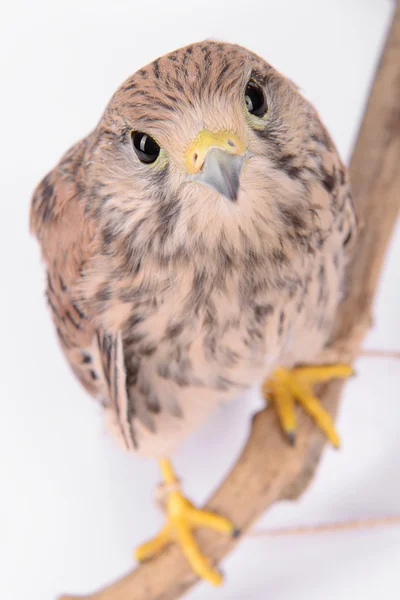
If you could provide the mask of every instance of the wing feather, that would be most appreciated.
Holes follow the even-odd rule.
[[[128,398],[123,344],[121,331],[107,332],[97,323],[91,314],[89,298],[82,297],[82,282],[88,276],[86,267],[97,255],[98,236],[95,222],[86,214],[85,207],[84,164],[87,140],[78,143],[62,158],[60,162],[39,184],[32,199],[30,221],[32,231],[38,239],[47,271],[46,294],[60,343],[74,373],[89,392],[114,409],[122,438],[127,449],[133,449],[137,445],[132,423],[134,411],[133,400]]]

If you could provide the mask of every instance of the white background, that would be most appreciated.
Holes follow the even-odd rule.
[[[159,478],[154,462],[122,454],[105,433],[101,412],[73,378],[60,353],[43,299],[44,278],[36,243],[28,235],[28,204],[33,187],[67,148],[95,125],[112,92],[128,75],[157,56],[189,42],[211,37],[243,44],[257,52],[299,84],[320,111],[344,157],[348,161],[371,78],[389,22],[392,4],[389,0],[259,0],[182,2],[178,1],[24,1],[3,3],[0,17],[1,106],[1,188],[0,253],[2,281],[0,299],[1,338],[0,499],[0,589],[3,600],[51,600],[62,592],[84,593],[103,585],[130,568],[132,548],[159,528],[161,517],[152,503],[152,491]],[[357,364],[358,378],[348,384],[338,423],[344,443],[341,452],[326,451],[313,485],[297,504],[280,504],[267,513],[260,524],[267,527],[307,524],[400,512],[399,407],[400,364],[394,360],[361,359]],[[218,591],[203,583],[187,595],[190,600],[340,599],[400,598],[400,527],[371,530],[274,539],[246,539],[223,564],[227,584]],[[250,415],[262,403],[256,392],[249,398],[220,409],[210,423],[189,440],[175,461],[189,495],[201,503],[232,464],[246,438]],[[375,309],[375,325],[367,340],[368,347],[400,348],[400,229],[396,230]]]

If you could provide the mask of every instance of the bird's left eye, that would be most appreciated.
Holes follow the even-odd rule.
[[[141,162],[148,164],[154,163],[157,159],[160,153],[160,147],[155,140],[145,133],[141,132],[132,132],[132,143],[135,151],[137,155]]]
[[[263,90],[254,80],[250,80],[246,86],[245,95],[245,101],[247,110],[251,114],[259,117],[263,117],[266,113],[268,108],[266,98]]]

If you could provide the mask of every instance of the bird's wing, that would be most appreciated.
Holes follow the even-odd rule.
[[[32,199],[30,221],[31,229],[38,239],[47,271],[47,285],[46,294],[60,343],[74,372],[89,392],[97,394],[97,375],[93,369],[92,359],[89,351],[95,331],[92,322],[78,296],[74,293],[87,263],[94,253],[95,224],[84,215],[84,197],[82,193],[82,163],[85,155],[86,141],[77,144],[62,158],[60,162],[40,183],[36,189]]]
[[[84,180],[84,163],[87,140],[78,143],[62,158],[60,162],[39,184],[32,199],[30,221],[32,231],[39,241],[47,271],[47,296],[53,319],[62,348],[75,374],[87,390],[114,409],[127,446],[134,444],[134,437],[127,419],[132,408],[128,403],[122,337],[119,331],[108,332],[94,320],[90,306],[80,292],[83,279],[88,277],[87,265],[97,256],[98,234],[95,221],[85,213],[86,198]]]

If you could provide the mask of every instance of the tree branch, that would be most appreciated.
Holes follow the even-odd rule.
[[[332,349],[344,359],[355,359],[371,319],[371,309],[388,242],[400,208],[400,8],[398,4],[385,48],[376,75],[352,158],[350,170],[354,196],[361,227],[354,254],[354,259],[348,270],[349,292],[339,311]],[[236,465],[207,504],[207,509],[216,511],[227,516],[245,532],[272,503],[285,499],[295,499],[303,492],[313,476],[324,446],[323,435],[304,414],[299,414],[299,427],[295,450],[291,448],[281,434],[274,412],[269,407],[254,417],[250,437]],[[161,554],[101,591],[84,597],[65,596],[63,600],[158,600],[175,600],[197,582],[197,577],[191,570],[178,547],[172,545]],[[198,533],[200,546],[214,563],[218,563],[235,545],[236,541],[210,530],[205,530]],[[321,387],[323,403],[334,415],[337,411],[342,384],[337,381]]]

